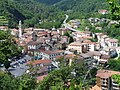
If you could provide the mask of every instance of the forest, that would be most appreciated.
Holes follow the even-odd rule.
[[[18,21],[21,20],[25,28],[26,27],[38,27],[51,29],[53,26],[57,28],[61,26],[62,21],[64,20],[65,16],[64,14],[68,14],[70,17],[70,19],[78,18],[82,18],[86,16],[89,16],[95,12],[99,11],[97,10],[99,9],[103,9],[107,7],[107,3],[103,0],[98,1],[98,0],[64,0],[0,0],[0,16],[4,16],[5,17],[9,20],[9,24],[8,24],[10,28],[13,28],[18,27]]]
[[[36,2],[38,1],[32,0],[0,0],[0,14],[1,16],[5,16],[9,21],[9,27],[12,28],[17,27],[18,23],[19,20],[23,20],[21,21],[23,22],[25,27],[42,27],[40,26],[45,27],[47,26],[53,27],[55,24],[57,28],[61,23],[64,18],[64,16],[63,11],[62,11],[58,9],[53,6],[47,6],[43,4]],[[46,27],[48,28],[50,27]]]

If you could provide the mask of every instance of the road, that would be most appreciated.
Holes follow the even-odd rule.
[[[72,31],[76,32],[79,31],[75,29],[70,27],[69,24],[66,23],[66,22],[69,17],[69,16],[65,14],[66,16],[65,20],[63,21],[63,25],[66,29],[67,28]]]

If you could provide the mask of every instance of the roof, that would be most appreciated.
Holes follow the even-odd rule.
[[[38,71],[37,69],[37,74],[48,72],[48,70],[47,66],[43,66],[45,67],[41,67]]]
[[[59,56],[55,56],[55,59],[58,59],[64,57],[60,55]]]
[[[108,78],[115,74],[119,74],[120,76],[120,72],[108,70],[99,70],[98,69],[97,74],[96,76],[102,78]]]
[[[91,51],[86,54],[88,54],[94,56],[101,56],[101,53],[98,51]]]
[[[92,56],[92,55],[85,53],[87,54],[82,53],[82,54],[79,55],[82,56],[84,58],[88,58]]]
[[[37,60],[33,61],[28,61],[27,64],[37,65],[38,64],[49,64],[53,61],[51,60]]]
[[[49,55],[52,54],[61,53],[65,51],[61,50],[57,50],[53,51],[47,50],[46,51],[42,51],[42,53],[49,54]]]
[[[91,40],[83,40],[83,43],[87,43],[91,42]]]
[[[103,90],[101,88],[96,85],[93,87],[89,89],[91,90]]]
[[[110,55],[108,55],[102,54],[101,59],[110,59]]]
[[[67,58],[73,58],[77,55],[73,54],[68,54],[64,57]]]
[[[70,46],[80,46],[84,44],[85,43],[82,43],[79,41],[75,42],[72,43],[68,45]]]
[[[29,44],[27,45],[36,45],[41,44],[39,42],[35,41],[31,41],[27,43]]]
[[[107,41],[112,42],[118,42],[118,40],[116,39],[110,39]]]

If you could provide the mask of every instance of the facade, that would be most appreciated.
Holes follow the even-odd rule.
[[[46,51],[42,51],[41,50],[40,55],[42,58],[43,59],[48,59],[52,60],[57,56],[63,56],[64,55],[64,51],[62,50],[57,50],[53,51],[45,50]]]
[[[78,41],[76,42],[72,42],[74,43],[69,44],[67,49],[69,50],[72,49],[70,50],[74,49],[72,50],[77,50],[78,53],[84,53],[90,51],[95,51],[95,50],[97,43],[93,42],[87,42],[83,43]]]
[[[109,48],[110,47],[117,47],[118,45],[118,40],[116,39],[111,39],[109,38],[105,40],[105,41]]]
[[[41,46],[41,44],[39,42],[35,41],[30,41],[27,45],[27,50],[35,50],[40,48]]]
[[[98,86],[103,90],[120,90],[120,88],[118,84],[119,83],[117,83],[111,78],[113,74],[114,76],[116,74],[120,75],[120,72],[107,70],[98,70],[97,73],[96,77],[97,79],[97,86]]]
[[[80,42],[74,42],[70,44],[69,44],[67,49],[70,50],[77,50],[77,53],[82,53],[84,51],[82,51],[84,47],[84,44]],[[87,48],[87,47],[86,46],[86,48]]]
[[[53,50],[55,51],[45,50],[43,47],[44,50],[41,49],[43,48],[36,50],[29,50],[28,53],[33,56],[35,56],[33,57],[37,60],[40,59],[44,59],[42,60],[46,59],[48,60],[52,60],[57,56],[63,56],[64,55],[64,51],[62,50]]]
[[[49,73],[52,69],[52,61],[50,60],[46,60],[48,59],[44,60],[46,59],[42,60],[29,61],[28,60],[27,65],[32,65],[34,69],[36,66],[38,68],[37,73],[38,74],[41,76],[44,75],[48,74],[48,71]]]

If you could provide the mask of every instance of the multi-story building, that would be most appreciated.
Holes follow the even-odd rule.
[[[33,67],[31,68],[36,68],[37,66],[37,72],[36,73],[40,75],[40,76],[45,75],[49,74],[47,73],[51,71],[53,67],[52,62],[52,60],[47,60],[43,59],[45,60],[40,60],[28,61],[27,63],[28,67],[29,65]],[[31,73],[36,74],[34,72]]]
[[[67,49],[70,49],[77,50],[78,53],[82,53],[90,51],[95,51],[96,46],[97,48],[97,43],[95,42],[83,42],[83,43],[78,41],[76,42],[72,42],[74,43],[69,44]]]
[[[64,51],[62,50],[57,50],[53,51],[45,50],[46,51],[42,51],[39,53],[43,60],[44,59],[48,59],[52,60],[57,56],[63,56],[64,55]]]
[[[119,40],[115,39],[106,38],[105,41],[108,47],[117,47],[118,45],[118,41]]]
[[[41,44],[39,42],[35,41],[30,41],[27,45],[27,50],[35,50],[40,48],[41,46]]]
[[[115,82],[113,78],[112,80],[112,75],[116,75],[114,74],[120,75],[120,72],[108,70],[98,70],[97,73],[96,77],[97,79],[97,86],[98,86],[103,90],[120,90],[120,85],[116,82]]]

